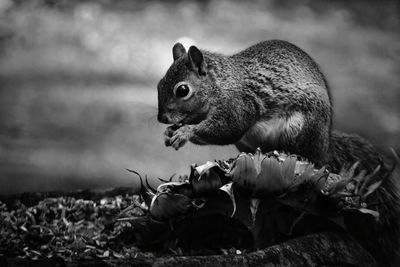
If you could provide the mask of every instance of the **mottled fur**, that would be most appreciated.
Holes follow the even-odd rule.
[[[165,143],[178,149],[188,141],[198,144],[213,144],[222,145],[235,144],[240,151],[254,151],[256,147],[261,147],[264,152],[275,149],[297,154],[306,157],[318,166],[328,165],[336,173],[344,166],[360,161],[360,168],[370,171],[383,162],[378,152],[366,141],[359,137],[331,131],[332,107],[329,91],[325,78],[317,65],[307,54],[297,47],[285,41],[274,40],[262,42],[231,56],[225,56],[191,47],[188,52],[179,44],[174,46],[174,62],[158,85],[159,107],[158,118],[160,122],[184,125],[180,127],[170,126],[165,133]],[[382,264],[386,264],[394,255],[399,243],[399,233],[400,207],[398,189],[393,174],[382,183],[378,191],[370,197],[369,203],[379,202],[376,207],[381,213],[380,222],[369,221],[355,215],[351,220],[349,228],[354,235],[377,259]],[[187,100],[178,99],[173,92],[174,85],[182,81],[188,82],[194,94]],[[384,165],[380,172],[381,178],[387,174],[387,169]]]

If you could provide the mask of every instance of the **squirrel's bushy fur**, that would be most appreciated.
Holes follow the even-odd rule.
[[[174,62],[158,85],[158,102],[159,108],[158,121],[174,125],[167,128],[164,135],[166,145],[178,149],[188,141],[198,144],[235,145],[240,151],[253,152],[258,146],[265,152],[273,150],[281,150],[306,157],[319,167],[327,164],[332,172],[339,172],[341,168],[360,161],[359,170],[373,171],[378,165],[382,165],[379,175],[384,178],[381,187],[367,200],[380,214],[379,222],[356,215],[352,216],[348,226],[349,230],[376,258],[380,264],[387,264],[397,253],[400,240],[400,213],[399,190],[394,174],[388,175],[388,169],[378,152],[366,141],[359,136],[345,134],[331,130],[332,118],[332,104],[326,79],[313,59],[298,47],[285,41],[275,40],[262,42],[231,56],[226,56],[197,49],[193,45],[187,52],[181,44],[177,43],[173,49]]]

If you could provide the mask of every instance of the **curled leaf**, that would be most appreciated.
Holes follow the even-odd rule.
[[[209,195],[216,191],[216,190],[222,186],[222,182],[220,177],[215,169],[215,168],[219,168],[215,166],[212,167],[204,170],[203,170],[201,175],[197,178],[193,177],[191,177],[189,181],[193,189],[194,194],[196,197],[200,197]]]
[[[212,168],[218,166],[218,164],[214,162],[208,161],[205,164],[195,167],[195,165],[192,166],[194,167],[196,171],[200,176],[207,171]]]
[[[164,193],[181,194],[189,197],[193,197],[194,193],[193,191],[193,187],[187,182],[167,182],[169,183],[164,183],[159,185],[157,189],[157,193]]]
[[[193,207],[192,204],[192,199],[184,195],[180,194],[160,193],[154,197],[150,206],[150,214],[156,219],[161,221],[165,221],[180,215],[187,214],[189,210]]]
[[[145,185],[144,187],[143,181],[141,175],[137,172],[133,170],[127,169],[126,170],[128,171],[135,174],[139,177],[140,181],[140,195],[143,199],[145,204],[149,207],[154,196],[155,196],[154,192],[150,191]],[[146,181],[147,183],[147,178]]]
[[[220,187],[219,189],[226,193],[227,193],[230,198],[232,202],[233,207],[233,211],[231,217],[233,217],[236,211],[236,202],[233,190],[233,183],[229,183]]]

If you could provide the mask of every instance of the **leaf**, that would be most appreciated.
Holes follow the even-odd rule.
[[[194,195],[197,197],[202,197],[210,195],[223,185],[221,179],[215,169],[219,167],[215,167],[215,166],[203,171],[200,177],[194,179],[190,179],[190,183],[193,189]]]
[[[382,181],[377,181],[379,182],[376,182],[369,186],[368,187],[366,190],[367,192],[362,196],[364,200],[368,195],[369,195],[375,191],[382,183]]]
[[[283,178],[287,180],[289,183],[293,181],[295,176],[295,171],[297,159],[296,158],[292,156],[288,156],[282,164],[281,167]]]
[[[297,161],[296,168],[295,173],[299,173],[300,175],[292,181],[289,187],[289,191],[293,191],[297,189],[299,185],[307,182],[311,180],[314,172],[314,166],[313,164],[305,163]],[[300,164],[301,166],[301,168],[297,168]],[[297,172],[300,171],[302,172]]]
[[[266,157],[264,154],[263,155],[260,148],[257,148],[253,158],[254,165],[257,173],[259,174],[261,171],[261,164],[262,160]]]
[[[358,161],[354,163],[350,168],[341,170],[339,174],[341,177],[346,178],[352,178],[354,175],[354,173],[360,162]]]
[[[200,176],[204,174],[207,171],[212,168],[216,166],[217,166],[219,165],[215,162],[207,161],[205,164],[195,167],[195,169]]]
[[[306,161],[297,161],[297,163],[295,169],[295,173],[303,175],[311,170],[312,172],[314,169],[314,164],[311,163]]]
[[[233,183],[228,183],[218,188],[221,190],[226,193],[227,193],[231,200],[232,201],[233,209],[231,217],[233,217],[236,211],[236,203],[234,194],[233,189]]]
[[[157,193],[166,193],[181,194],[192,198],[194,194],[193,189],[193,187],[187,181],[185,182],[169,182],[161,184],[157,187]]]
[[[226,191],[222,190],[217,190],[217,192],[208,197],[206,202],[202,208],[197,210],[194,216],[199,217],[207,216],[215,214],[219,214],[230,217],[234,214],[233,210],[237,211],[236,206],[236,202],[232,202],[232,198],[231,197]]]
[[[254,227],[255,222],[253,218],[252,212],[250,208],[250,199],[247,197],[243,197],[239,195],[236,195],[235,198],[236,207],[236,211],[233,217],[235,219],[239,221],[244,225],[250,229]],[[233,185],[233,190],[235,186],[236,185]]]
[[[169,179],[169,182],[173,182],[172,181],[176,174],[175,173],[171,175]]]
[[[313,183],[316,190],[316,191],[321,192],[324,188],[326,183],[327,177],[328,179],[329,174],[326,170],[326,167],[323,167],[316,172],[310,177],[310,181]]]
[[[251,195],[253,194],[256,187],[258,173],[255,167],[253,158],[249,154],[241,153],[238,158],[234,161],[232,170],[227,175],[232,177],[232,181],[237,184],[237,188],[244,194]]]
[[[378,165],[372,172],[363,178],[361,184],[360,182],[359,190],[359,194],[364,195],[364,191],[366,187],[369,183],[372,178],[374,178],[376,174],[380,171],[381,167],[381,165]]]
[[[156,189],[155,189],[149,184],[148,179],[146,174],[145,176],[145,180],[147,188],[148,189],[152,190],[150,191],[154,193],[156,192]]]
[[[253,224],[255,223],[257,212],[260,201],[260,199],[254,198],[253,197],[250,201],[250,212],[251,210]]]
[[[254,196],[261,197],[265,197],[272,194],[278,194],[285,190],[289,185],[288,181],[286,181],[283,177],[280,164],[276,158],[272,157],[265,157],[261,164],[261,172],[257,180],[257,194]]]
[[[275,184],[274,182],[277,181],[283,182],[281,168],[281,166],[277,159],[274,157],[267,157],[263,160],[262,165],[262,169],[265,173],[268,178],[269,182]]]
[[[170,181],[163,179],[159,177],[156,178],[163,183],[166,183]]]
[[[149,210],[151,215],[156,219],[161,221],[165,221],[170,219],[187,213],[192,206],[192,199],[184,195],[178,194],[164,193],[160,193],[154,197]]]
[[[369,214],[373,216],[374,216],[375,220],[378,221],[379,219],[379,212],[369,209],[363,208],[359,208],[358,210],[363,213],[365,214]]]
[[[361,183],[364,178],[366,174],[366,171],[365,170],[361,170],[358,174],[358,175],[353,178],[353,182],[354,181],[356,185],[354,190],[354,194],[357,195],[359,195],[359,192]]]
[[[164,183],[171,182],[172,182],[173,178],[177,175],[175,173],[171,175],[168,180],[163,179],[159,177],[158,176],[158,180],[159,180]]]
[[[143,181],[141,175],[137,172],[133,170],[127,169],[126,170],[128,171],[135,174],[139,177],[140,181],[140,195],[143,199],[148,208],[149,207],[150,207],[152,200],[155,195],[154,193],[149,190],[144,186]]]
[[[343,178],[342,176],[343,179],[331,185],[329,190],[328,193],[330,196],[334,196],[336,194],[343,193],[344,190],[348,184],[352,181],[351,178]]]
[[[304,219],[304,218],[306,214],[305,212],[301,212],[299,216],[295,218],[295,219],[292,223],[290,227],[289,232],[287,234],[288,236],[292,236],[293,232],[294,229],[299,222],[303,219]]]

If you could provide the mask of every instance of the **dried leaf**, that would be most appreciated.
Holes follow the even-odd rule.
[[[292,156],[288,156],[284,161],[281,166],[283,174],[282,172],[282,174],[285,180],[286,179],[288,182],[288,183],[293,181],[295,176],[295,171],[297,160],[296,158]]]
[[[221,179],[215,169],[215,168],[219,168],[217,167],[213,167],[203,171],[201,175],[196,179],[190,179],[190,183],[193,189],[194,195],[197,197],[203,197],[211,194],[216,191],[216,190],[222,186],[222,182]]]
[[[359,208],[358,210],[363,213],[365,214],[369,214],[373,216],[374,216],[375,220],[378,221],[379,219],[379,212],[369,209],[363,208]]]
[[[359,189],[359,194],[363,195],[364,193],[365,188],[370,184],[370,182],[380,170],[381,169],[381,165],[379,165],[374,169],[375,170],[363,178],[363,180],[360,184]]]
[[[220,187],[219,189],[226,193],[227,193],[230,198],[232,202],[233,207],[233,211],[231,217],[233,217],[236,212],[236,202],[233,190],[233,183],[229,183]]]
[[[283,176],[280,163],[278,161],[275,157],[265,157],[261,164],[261,172],[257,180],[257,197],[265,197],[272,194],[279,194],[289,187],[289,183]]]
[[[128,171],[135,174],[139,177],[140,181],[140,194],[144,201],[148,207],[151,205],[151,202],[155,194],[149,190],[144,186],[143,181],[141,175],[137,172],[133,170],[127,169],[126,170]]]
[[[256,218],[257,213],[259,204],[260,204],[260,199],[252,198],[250,201],[250,209],[252,216],[253,225],[254,225]]]
[[[369,195],[375,191],[382,183],[382,181],[377,181],[379,182],[376,182],[369,186],[368,187],[366,190],[367,192],[363,195],[363,199],[364,199]]]
[[[237,184],[238,188],[242,193],[250,195],[253,194],[253,190],[255,190],[257,182],[257,178],[258,174],[254,164],[254,161],[250,154],[241,153],[233,164],[232,168],[228,174],[232,179],[233,182]]]
[[[185,214],[189,211],[192,206],[192,200],[188,197],[184,195],[180,194],[162,193],[158,193],[154,198],[152,202],[149,210],[151,215],[156,219],[162,221],[168,220],[177,216]]]

